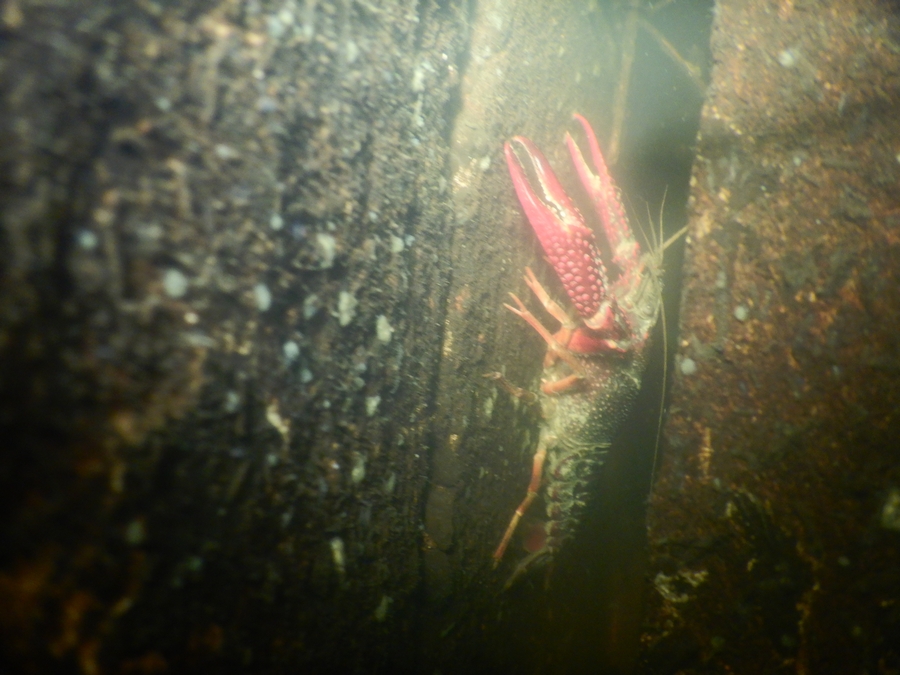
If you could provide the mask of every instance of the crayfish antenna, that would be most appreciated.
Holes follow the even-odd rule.
[[[526,574],[551,562],[555,551],[549,547],[545,547],[531,553],[520,562],[516,566],[514,570],[503,586],[503,591],[507,590]]]
[[[669,361],[667,319],[664,299],[660,297],[660,316],[662,328],[663,366],[661,394],[659,404],[659,411],[654,452],[650,475],[650,482],[648,493],[652,490],[661,441],[662,429],[665,413],[665,401],[667,389],[667,381]],[[658,250],[660,270],[661,269],[664,253],[670,246],[687,232],[689,226],[685,225],[663,242],[662,211],[666,195],[660,209],[660,239],[661,243]]]

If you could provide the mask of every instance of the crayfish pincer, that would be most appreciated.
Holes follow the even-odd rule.
[[[568,297],[568,308],[552,299],[530,268],[525,268],[525,282],[546,311],[560,324],[555,333],[545,327],[516,295],[510,294],[514,304],[505,306],[526,321],[547,343],[539,401],[543,417],[526,496],[517,508],[493,556],[496,567],[502,559],[518,523],[543,486],[547,518],[535,536],[529,536],[531,553],[520,562],[507,585],[537,563],[549,561],[577,526],[590,478],[594,475],[637,396],[646,364],[647,345],[661,308],[660,251],[642,252],[631,230],[617,190],[610,177],[592,127],[580,114],[574,116],[585,132],[593,168],[589,165],[569,133],[564,136],[580,180],[588,193],[608,243],[615,280],[611,281],[593,233],[562,187],[545,157],[529,139],[517,136],[504,145],[508,168],[520,203]],[[529,161],[538,186],[533,189],[520,162]],[[519,389],[498,375],[491,375],[513,394]]]

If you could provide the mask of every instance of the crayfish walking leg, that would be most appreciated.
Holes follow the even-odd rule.
[[[541,486],[543,473],[543,467],[546,459],[547,449],[547,441],[542,437],[533,458],[532,474],[526,495],[514,513],[501,541],[493,555],[495,568],[499,563],[520,520],[536,497]]]

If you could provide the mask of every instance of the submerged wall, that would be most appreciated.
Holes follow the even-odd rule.
[[[900,329],[900,121],[900,20],[889,2],[729,2],[717,2],[712,43],[715,65],[703,113],[693,176],[679,345],[661,471],[649,508],[650,589],[642,673],[749,672],[892,672],[900,668],[900,616],[898,612],[900,541],[900,463],[897,451],[900,434],[897,336]]]
[[[449,135],[466,37],[466,11],[459,4],[339,2],[21,2],[4,3],[2,48],[2,243],[0,247],[0,423],[2,430],[0,594],[3,670],[105,672],[275,672],[324,663],[343,670],[415,663],[420,654],[404,648],[418,632],[410,606],[421,585],[422,507],[429,471],[434,391],[443,340],[448,285]]]

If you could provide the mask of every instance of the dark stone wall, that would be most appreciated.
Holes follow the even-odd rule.
[[[420,654],[404,647],[417,630],[409,605],[420,584],[421,518],[448,281],[448,143],[461,54],[466,47],[465,8],[456,3],[277,2],[8,2],[3,7],[0,275],[0,408],[2,523],[0,534],[0,594],[3,661],[11,672],[88,672],[284,671],[315,664],[370,671],[388,662],[411,668]]]
[[[712,43],[715,65],[702,119],[693,176],[679,344],[662,467],[649,509],[650,585],[643,673],[751,672],[781,673],[891,672],[900,668],[900,619],[895,608],[900,579],[895,562],[900,554],[900,469],[896,440],[900,436],[897,335],[900,328],[900,204],[896,187],[900,178],[900,127],[896,113],[900,99],[900,22],[889,2],[747,2],[717,2]]]

